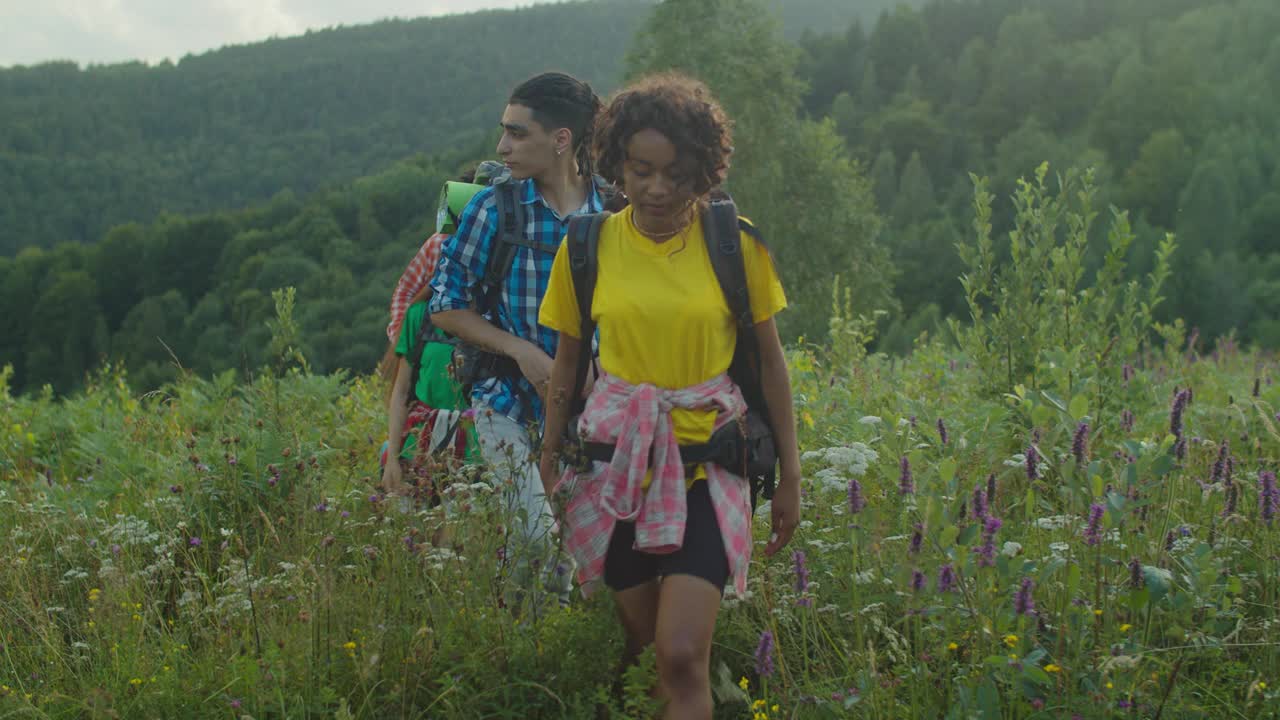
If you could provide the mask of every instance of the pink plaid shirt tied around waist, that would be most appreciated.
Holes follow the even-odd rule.
[[[579,437],[585,441],[615,444],[616,449],[611,463],[595,462],[590,472],[578,473],[573,467],[566,470],[552,495],[566,504],[561,523],[566,527],[566,546],[578,565],[578,580],[584,595],[592,594],[603,576],[605,557],[616,522],[636,522],[635,549],[659,555],[674,552],[682,546],[687,516],[686,478],[671,417],[671,409],[718,409],[715,430],[737,420],[747,409],[739,388],[725,375],[681,390],[665,390],[650,384],[633,385],[611,375],[603,375],[597,382],[578,421]],[[727,555],[733,590],[744,594],[751,549],[751,517],[748,482],[716,464],[706,464],[708,488]],[[642,486],[648,473],[653,475],[647,490]]]

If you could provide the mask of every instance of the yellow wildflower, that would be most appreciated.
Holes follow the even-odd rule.
[[[771,712],[777,713],[779,710],[779,706],[778,704],[774,704],[771,708]],[[1260,684],[1265,687],[1265,683]]]
[[[959,646],[956,642],[950,642],[946,648],[950,651],[954,651],[958,650]]]
[[[1113,682],[1112,684],[1109,680],[1105,685],[1106,689],[1113,689],[1114,687]]]
[[[1008,634],[1002,639],[1005,645],[1012,648],[1016,646],[1019,640],[1018,636],[1014,634]]]
[[[1258,681],[1257,686],[1260,690],[1265,690],[1267,687],[1267,683],[1264,681]]]
[[[1062,668],[1055,664],[1051,663],[1044,666],[1044,671],[1048,673],[1057,673],[1061,672]]]
[[[757,699],[752,706],[753,710],[759,710],[765,707],[766,703],[765,699]]]
[[[357,649],[357,644],[353,641],[349,641],[342,646],[342,647],[349,652],[353,652]]]
[[[137,622],[142,620],[142,617],[138,614],[134,613],[132,616],[133,621]]]
[[[133,678],[129,681],[131,686],[140,686],[145,682],[140,678]]]
[[[1129,632],[1133,626],[1128,623],[1124,623],[1119,626],[1120,632],[1125,633]]]
[[[1095,616],[1100,617],[1103,615],[1103,611],[1100,609],[1096,609],[1092,612]]]
[[[747,678],[743,676],[738,683],[740,688],[744,691],[749,690],[749,682]]]

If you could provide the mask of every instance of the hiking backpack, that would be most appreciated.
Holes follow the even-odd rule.
[[[759,230],[739,216],[734,202],[726,196],[712,200],[702,214],[703,233],[712,266],[737,330],[737,341],[728,374],[742,392],[748,411],[744,417],[714,434],[705,445],[680,447],[684,463],[713,461],[746,478],[750,482],[752,512],[760,495],[771,500],[777,476],[777,455],[760,370],[760,354],[751,307],[741,240],[742,231],[763,245]],[[591,313],[598,271],[598,242],[601,229],[610,215],[608,211],[571,218],[568,231],[570,269],[580,316],[580,335],[585,345],[579,356],[566,446],[587,460],[607,460],[613,449],[606,445],[579,442],[576,438],[576,420],[585,407],[583,392],[592,358],[587,348],[597,329]]]

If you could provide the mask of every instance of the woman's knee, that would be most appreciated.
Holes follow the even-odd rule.
[[[709,678],[709,665],[710,645],[699,641],[694,637],[694,633],[682,633],[676,632],[655,638],[655,648],[658,670],[664,685],[670,690],[688,689],[695,690],[705,686]]]

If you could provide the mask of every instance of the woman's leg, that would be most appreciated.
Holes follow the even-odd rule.
[[[664,717],[668,720],[709,720],[712,716],[712,701],[709,666],[711,645],[716,618],[721,604],[721,590],[702,577],[681,574],[664,577],[659,593],[655,646],[661,690],[668,703]]]
[[[621,668],[622,673],[632,665],[647,646],[653,643],[656,630],[660,586],[658,580],[654,579],[640,585],[615,593],[618,614],[625,633],[625,644]]]

